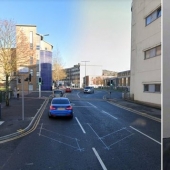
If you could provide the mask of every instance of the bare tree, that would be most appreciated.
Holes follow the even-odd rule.
[[[58,49],[57,49],[56,53],[53,54],[53,71],[52,73],[53,81],[58,81],[63,79],[66,78],[66,73],[64,69],[64,65],[62,61],[62,58],[60,57],[60,53]]]
[[[24,33],[21,28],[16,29],[16,24],[11,20],[0,20],[0,69],[5,78],[6,100],[6,106],[9,106],[9,86],[11,77],[13,73],[18,71],[19,66],[28,65],[29,65],[30,57],[34,55],[35,51],[34,49],[30,49],[30,45],[25,34]]]
[[[99,77],[97,77],[93,79],[93,83],[96,85],[103,85],[103,79],[100,75]]]

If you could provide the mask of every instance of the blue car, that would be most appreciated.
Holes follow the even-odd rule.
[[[48,113],[49,118],[54,117],[60,116],[64,116],[68,117],[73,118],[73,107],[72,107],[70,102],[68,98],[61,97],[59,98],[53,98],[50,105],[49,114]]]

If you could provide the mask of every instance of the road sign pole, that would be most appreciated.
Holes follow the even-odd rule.
[[[22,120],[24,120],[24,79],[22,74]]]

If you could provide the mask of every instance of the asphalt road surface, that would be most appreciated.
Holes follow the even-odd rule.
[[[0,145],[0,169],[5,170],[84,170],[161,170],[161,124],[158,122],[120,108],[103,100],[103,96],[107,93],[104,91],[97,91],[93,94],[85,94],[80,91],[73,90],[72,93],[67,93],[66,95],[70,100],[73,106],[74,111],[74,115],[73,119],[58,118],[48,119],[48,112],[49,104],[47,107],[42,116],[38,126],[34,132],[22,138],[9,142]]]

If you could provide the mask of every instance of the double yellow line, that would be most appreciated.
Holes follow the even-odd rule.
[[[18,130],[18,132],[13,134],[2,137],[0,138],[2,138],[0,142],[0,144],[3,143],[4,143],[20,138],[25,136],[31,133],[36,129],[38,125],[42,115],[49,101],[49,98],[47,98],[42,105],[42,106],[36,114],[35,116],[29,125],[24,129],[22,129]],[[2,139],[6,137],[8,139],[4,139],[4,140]],[[35,122],[32,122],[33,121]],[[29,127],[30,126],[32,127]]]

